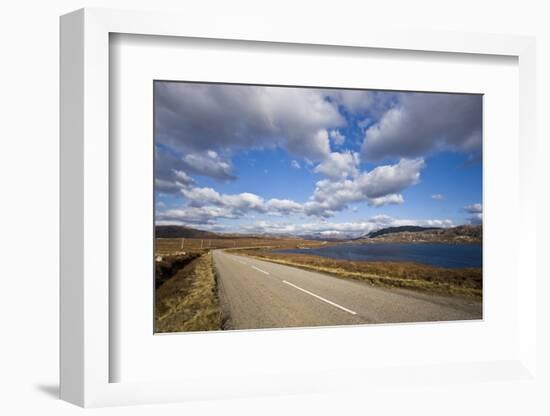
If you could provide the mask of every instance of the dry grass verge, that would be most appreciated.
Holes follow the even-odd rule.
[[[219,305],[215,276],[213,272],[212,253],[206,253],[194,260],[186,266],[178,271],[161,285],[156,291],[155,318],[157,332],[209,331],[222,329],[222,317]]]
[[[322,272],[343,278],[347,278],[364,281],[376,286],[395,287],[471,297],[480,299],[482,295],[482,272],[481,268],[450,269],[440,268],[415,263],[399,262],[353,261],[333,259],[312,255],[285,253],[277,253],[261,250],[240,250],[238,254],[243,254],[260,259],[313,271]]]
[[[155,261],[155,288],[157,289],[166,281],[172,277],[181,269],[201,255],[201,253],[195,252],[193,253],[187,253],[183,255],[179,255],[163,256],[161,261]]]

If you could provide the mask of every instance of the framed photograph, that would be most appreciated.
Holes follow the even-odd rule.
[[[473,320],[482,319],[482,94],[414,92],[190,82],[158,80],[154,82],[155,220],[155,333],[440,321]]]
[[[521,37],[473,34],[369,32],[327,34],[320,28],[305,33],[262,25],[235,34],[228,25],[205,26],[184,15],[86,9],[61,17],[61,397],[82,407],[332,391],[387,383],[389,379],[406,383],[532,379],[536,370],[535,238],[534,197],[534,39]]]

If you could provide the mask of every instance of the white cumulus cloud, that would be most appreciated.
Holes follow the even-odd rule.
[[[482,205],[481,203],[475,203],[477,204],[468,205],[464,207],[464,210],[469,213],[471,214],[475,214],[482,213],[483,210]]]
[[[191,154],[220,148],[233,149],[266,148],[277,146],[284,148],[292,154],[316,161],[321,160],[330,152],[328,130],[346,125],[345,118],[340,114],[337,103],[327,100],[329,91],[318,89],[293,88],[258,86],[201,84],[195,83],[157,82],[155,86],[155,137],[158,142],[182,153]]]
[[[243,226],[243,229],[247,232],[261,234],[266,233],[271,234],[316,236],[320,238],[357,238],[382,228],[407,225],[412,225],[430,227],[438,227],[445,228],[454,226],[452,220],[446,219],[430,219],[422,220],[394,218],[386,215],[378,215],[360,221],[344,222],[338,222],[322,221],[302,223],[298,224],[284,221],[280,222],[264,221],[259,221]]]
[[[340,146],[345,143],[345,136],[341,134],[338,130],[331,130],[329,134],[329,136],[332,141],[335,145]]]
[[[483,208],[481,203],[475,203],[475,204],[464,206],[464,211],[470,214],[469,220],[471,224],[482,224],[483,214]]]
[[[424,159],[402,159],[397,164],[380,166],[368,172],[364,172],[351,179],[343,179],[339,180],[325,179],[318,182],[310,201],[305,204],[305,209],[307,214],[327,217],[332,216],[336,212],[347,208],[348,204],[358,202],[366,202],[370,205],[375,207],[387,204],[400,204],[404,201],[400,192],[409,187],[418,183],[420,179],[420,172],[425,166]]]
[[[362,150],[362,154],[366,159],[375,161],[389,158],[412,157],[423,156],[430,152],[440,150],[450,150],[461,151],[473,156],[480,157],[482,144],[482,95],[454,94],[412,93],[399,93],[397,102],[383,114],[380,119],[366,130]]]
[[[340,179],[352,176],[356,176],[358,173],[359,158],[357,153],[348,151],[344,152],[333,152],[329,154],[327,158],[314,169],[315,173],[320,173],[332,179]]]
[[[246,192],[237,194],[222,194],[210,187],[202,187],[188,186],[180,188],[180,192],[185,198],[188,208],[194,208],[199,210],[182,211],[189,218],[191,214],[203,217],[210,213],[217,214],[222,212],[222,218],[240,218],[253,212],[276,216],[305,215],[328,218],[343,210],[347,209],[349,204],[363,202],[374,207],[391,204],[402,204],[404,200],[400,192],[419,181],[420,173],[424,166],[422,159],[408,160],[403,159],[394,165],[380,166],[368,172],[359,173],[354,170],[351,178],[346,178],[350,171],[342,168],[342,174],[318,181],[315,189],[309,200],[303,203],[287,199],[279,199],[275,198],[267,200],[255,194]],[[222,207],[224,211],[217,209]]]

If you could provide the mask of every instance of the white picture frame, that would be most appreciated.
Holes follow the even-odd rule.
[[[217,383],[207,379],[134,383],[110,382],[109,364],[116,359],[109,347],[110,270],[109,245],[110,206],[109,201],[110,166],[109,147],[109,36],[113,33],[316,45],[331,45],[335,47],[374,48],[460,54],[504,55],[518,58],[519,66],[519,114],[520,214],[518,219],[518,262],[523,274],[517,294],[518,354],[496,362],[442,363],[438,366],[419,366],[414,379],[432,379],[437,376],[445,379],[478,382],[488,376],[521,381],[536,375],[536,240],[535,144],[535,42],[533,38],[503,35],[381,31],[350,28],[347,32],[330,32],[314,26],[308,32],[287,28],[283,31],[277,25],[253,24],[236,28],[222,19],[209,26],[186,15],[99,9],[83,9],[61,17],[61,340],[61,398],[82,407],[182,401],[200,398],[243,397],[258,395],[331,391],[347,388],[348,384],[340,381],[347,378],[355,383],[374,384],[397,378],[406,381],[408,372],[389,368],[372,369],[368,372],[319,369],[332,375],[320,381],[319,373],[297,374],[283,368],[277,376],[231,383],[229,375],[221,375]],[[480,378],[472,377],[476,372],[485,374]]]

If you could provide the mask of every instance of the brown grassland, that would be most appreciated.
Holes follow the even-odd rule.
[[[219,305],[215,276],[213,272],[212,258],[211,251],[199,255],[184,267],[178,270],[158,287],[156,291],[155,314],[156,332],[204,331],[222,329],[222,317]],[[178,261],[176,256],[173,261]]]
[[[156,255],[174,255],[183,252],[198,251],[208,249],[216,249],[245,248],[250,247],[257,248],[261,247],[266,248],[286,248],[317,247],[324,243],[315,241],[296,239],[283,239],[252,237],[240,237],[238,238],[214,238],[210,239],[190,238],[156,238]]]
[[[203,253],[199,251],[187,252],[184,254],[162,256],[157,259],[155,266],[155,288],[157,289],[165,282],[172,277],[181,269],[203,254]]]
[[[267,250],[257,249],[235,250],[236,254],[242,254],[277,263],[314,271],[326,273],[342,278],[348,278],[363,281],[373,285],[387,287],[396,287],[478,298],[482,298],[482,268],[446,269],[416,263],[398,262],[381,262],[338,260],[312,255],[285,253],[275,253]]]

